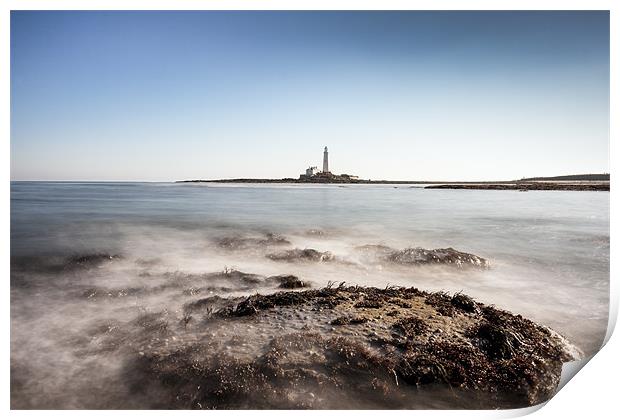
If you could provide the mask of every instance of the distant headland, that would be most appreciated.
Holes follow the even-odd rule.
[[[604,191],[610,191],[610,177],[609,173],[597,174],[586,174],[545,177],[523,178],[518,180],[500,181],[478,181],[474,182],[458,181],[398,180],[381,180],[363,179],[356,175],[344,174],[333,174],[329,169],[329,161],[328,148],[325,146],[323,154],[323,164],[322,171],[317,172],[317,166],[310,166],[297,178],[282,178],[278,179],[256,178],[241,178],[205,180],[201,179],[176,181],[178,183],[241,183],[264,184],[268,183],[299,184],[313,183],[322,184],[398,184],[427,185],[423,188],[432,189],[468,189],[491,190],[517,190],[521,191],[538,190]]]

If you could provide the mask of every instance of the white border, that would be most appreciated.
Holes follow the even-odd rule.
[[[606,0],[578,1],[524,0],[520,1],[482,0],[415,1],[393,0],[378,1],[274,0],[175,0],[81,0],[3,0],[0,4],[0,94],[0,132],[2,137],[1,169],[5,175],[2,191],[3,202],[2,211],[4,216],[0,225],[5,239],[2,243],[2,254],[4,294],[2,364],[2,387],[0,396],[4,410],[9,410],[10,402],[9,394],[10,326],[9,310],[10,306],[9,280],[10,196],[10,80],[9,75],[10,39],[10,10],[237,10],[342,10],[347,9],[382,10],[611,10],[611,92],[610,115],[618,115],[618,84],[615,75],[620,74],[618,64],[619,8],[616,1]],[[611,302],[607,345],[593,359],[583,371],[554,397],[543,410],[538,411],[532,416],[538,418],[561,417],[565,418],[608,417],[617,412],[617,383],[620,373],[617,357],[620,353],[620,344],[616,336],[609,340],[615,324],[618,311],[617,266],[617,248],[611,240],[610,257]],[[491,418],[520,416],[535,411],[539,406],[532,409],[501,411],[426,411],[422,412],[394,411],[379,413],[374,411],[350,412],[300,411],[293,413],[283,411],[269,412],[244,412],[222,411],[207,413],[182,412],[173,415],[229,417],[240,415],[276,418],[325,416],[364,417],[383,415],[401,417],[414,415],[429,418]],[[77,411],[10,411],[11,417],[82,418],[86,413]],[[615,186],[616,152],[613,136],[618,130],[618,123],[612,119],[610,129],[610,172]],[[166,412],[138,412],[116,411],[113,416],[161,418],[171,416]],[[111,413],[103,411],[90,411],[87,415],[94,418],[106,418]],[[619,208],[617,199],[611,195],[611,215]],[[615,239],[618,226],[612,216],[610,229]]]

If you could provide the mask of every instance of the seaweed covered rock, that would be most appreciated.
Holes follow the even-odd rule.
[[[194,301],[192,315],[204,321],[192,323],[163,323],[159,317],[140,319],[145,331],[158,331],[158,338],[151,340],[137,337],[132,345],[137,355],[130,365],[139,372],[135,379],[147,395],[156,395],[153,408],[211,408],[430,408],[427,403],[438,397],[455,408],[516,408],[542,403],[553,395],[560,377],[562,363],[573,359],[578,354],[559,335],[520,316],[485,305],[461,294],[429,293],[413,288],[376,288],[341,286],[234,298],[211,298],[208,305],[202,300]],[[174,340],[162,340],[162,327]]]
[[[276,283],[279,288],[286,289],[295,289],[308,287],[309,285],[308,283],[301,280],[296,276],[292,275],[280,275],[276,276],[267,277],[266,281]]]
[[[231,236],[220,238],[215,241],[217,246],[225,249],[234,250],[253,248],[257,248],[273,246],[291,245],[290,241],[282,236],[274,233],[268,233],[263,236],[257,237]]]
[[[294,262],[320,262],[333,261],[334,257],[329,251],[321,252],[311,248],[301,249],[295,248],[297,249],[288,250],[276,253],[269,254],[265,257],[275,261]]]
[[[181,271],[169,272],[164,273],[163,276],[167,281],[164,283],[152,288],[151,291],[173,290],[182,289],[185,294],[192,295],[199,295],[203,293],[245,291],[252,290],[267,280],[264,276],[252,273],[243,272],[235,269],[226,268],[220,272],[202,273],[190,273]]]
[[[429,250],[422,248],[408,248],[401,251],[394,252],[388,256],[389,260],[396,263],[406,265],[435,264],[448,264],[459,268],[468,266],[484,268],[488,267],[488,263],[485,259],[472,254],[461,252],[451,248],[446,248]]]
[[[487,268],[490,266],[487,260],[476,255],[459,251],[452,248],[443,248],[430,250],[418,247],[414,248],[408,248],[401,250],[397,250],[387,246],[381,245],[366,245],[357,248],[358,251],[371,256],[383,262],[388,262],[401,265],[409,266],[432,265],[443,265],[452,266],[458,268],[466,268],[470,267],[481,268]]]

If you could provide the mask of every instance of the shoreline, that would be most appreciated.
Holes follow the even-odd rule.
[[[252,184],[341,184],[380,185],[424,185],[423,189],[457,189],[480,190],[505,190],[528,191],[610,191],[610,181],[537,181],[533,182],[513,181],[454,182],[418,181],[361,180],[321,180],[277,179],[252,179],[240,178],[238,179],[198,180],[189,180],[175,181],[175,183],[196,183],[235,184],[239,183]]]
[[[568,183],[560,182],[537,182],[533,183],[494,183],[484,184],[480,183],[472,184],[467,184],[463,183],[431,185],[424,187],[426,189],[441,189],[496,190],[538,191],[610,191],[610,183],[596,182]]]

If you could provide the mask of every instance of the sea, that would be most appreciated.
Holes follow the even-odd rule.
[[[314,287],[343,283],[364,286],[412,286],[428,291],[463,292],[476,300],[523,316],[557,331],[589,357],[601,347],[608,323],[610,245],[609,192],[563,191],[494,191],[423,189],[423,185],[373,185],[84,182],[11,182],[11,341],[12,407],[17,408],[80,408],[79,392],[67,392],[92,366],[81,364],[79,332],[89,328],[93,320],[130,318],[133,308],[174,312],[193,297],[183,293],[137,294],[125,299],[82,299],[84,290],[136,290],[162,281],[158,273],[196,274],[234,270],[266,276],[293,274]],[[402,267],[370,261],[357,250],[363,245],[382,245],[397,249],[421,247],[427,249],[450,248],[480,256],[490,262],[490,269],[459,269],[438,266]],[[260,241],[280,237],[287,241],[283,249],[308,248],[330,253],[347,264],[311,263],[285,263],[265,258],[267,251]],[[64,260],[80,264],[80,256],[107,255],[114,263],[78,274],[57,268]],[[251,290],[220,289],[222,297],[275,292],[274,287],[257,285]],[[108,360],[97,367],[99,377],[112,378],[120,368]],[[232,239],[253,239],[237,249],[221,246]]]

